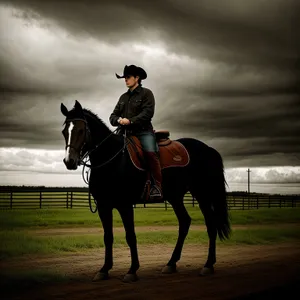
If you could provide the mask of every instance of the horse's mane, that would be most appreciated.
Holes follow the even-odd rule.
[[[84,116],[94,121],[100,126],[101,126],[107,130],[107,131],[111,132],[110,128],[106,125],[106,124],[97,114],[93,112],[89,109],[85,108],[82,108],[82,110],[84,114]],[[78,116],[78,112],[75,107],[69,111],[67,119],[71,119],[79,117]]]
[[[107,125],[105,123],[97,114],[93,112],[89,109],[85,108],[83,108],[83,113],[87,116],[88,116],[93,119],[102,126],[109,131],[111,131]]]
[[[103,120],[95,113],[88,109],[84,108],[83,110],[84,114],[92,118],[102,125],[106,127],[109,131],[110,130]]]

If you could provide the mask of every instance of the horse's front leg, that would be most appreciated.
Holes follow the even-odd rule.
[[[134,211],[132,206],[128,204],[128,206],[120,208],[119,211],[121,217],[123,222],[124,227],[126,234],[126,240],[128,245],[130,249],[131,257],[131,266],[129,270],[125,276],[124,277],[123,281],[126,282],[132,282],[138,280],[137,274],[136,273],[139,268],[139,263],[137,245],[137,241],[135,232],[134,221]]]
[[[94,281],[102,280],[110,278],[109,277],[109,270],[111,270],[113,266],[113,221],[112,208],[98,207],[98,213],[101,220],[104,231],[105,256],[104,264],[102,268],[98,271],[93,280]]]

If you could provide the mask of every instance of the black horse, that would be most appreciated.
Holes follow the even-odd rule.
[[[68,170],[75,170],[82,161],[82,156],[88,156],[90,160],[90,167],[89,188],[97,206],[104,231],[105,255],[104,265],[96,274],[94,280],[107,279],[109,271],[113,266],[113,220],[112,209],[117,209],[122,219],[126,234],[126,240],[130,249],[131,257],[131,265],[128,272],[124,277],[124,281],[134,281],[138,279],[136,273],[139,268],[139,262],[134,221],[134,204],[139,202],[144,189],[146,178],[146,172],[137,169],[131,162],[126,146],[127,137],[116,133],[108,128],[100,118],[90,111],[82,108],[81,104],[76,99],[74,108],[70,111],[61,103],[61,112],[66,117],[63,132],[66,143],[66,156],[63,160]],[[176,271],[176,264],[180,258],[184,242],[189,230],[191,219],[183,203],[184,195],[189,191],[198,202],[205,219],[209,240],[208,259],[199,274],[204,275],[213,273],[216,260],[216,239],[218,235],[221,240],[229,238],[231,231],[226,196],[226,184],[222,159],[217,151],[198,140],[191,138],[182,138],[177,140],[186,147],[190,157],[190,162],[186,167],[176,168],[166,168],[162,170],[163,180],[163,198],[171,204],[178,219],[179,225],[179,233],[175,248],[169,261],[162,271],[164,273],[172,273]]]

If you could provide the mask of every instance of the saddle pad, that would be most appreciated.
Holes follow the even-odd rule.
[[[172,167],[183,167],[187,166],[190,160],[189,154],[183,144],[177,141],[171,140],[168,145],[159,146],[160,161],[161,165],[161,169]],[[130,157],[134,166],[140,170],[146,171],[143,162],[144,156],[143,158],[143,153],[141,145],[139,140],[134,136],[130,137],[131,141],[127,146]]]

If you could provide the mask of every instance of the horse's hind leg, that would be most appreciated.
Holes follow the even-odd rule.
[[[168,274],[176,272],[176,264],[180,259],[185,239],[188,233],[191,222],[191,218],[188,213],[183,203],[183,196],[181,199],[173,200],[175,201],[171,203],[178,220],[179,224],[179,232],[177,242],[173,252],[171,258],[165,267],[163,268],[162,273]]]
[[[200,207],[202,211],[204,216],[207,229],[207,231],[209,238],[209,244],[208,257],[206,262],[204,266],[200,272],[200,275],[206,275],[210,274],[214,272],[214,265],[216,262],[216,244],[217,230],[214,212],[211,206],[209,205],[204,205],[200,204]]]

